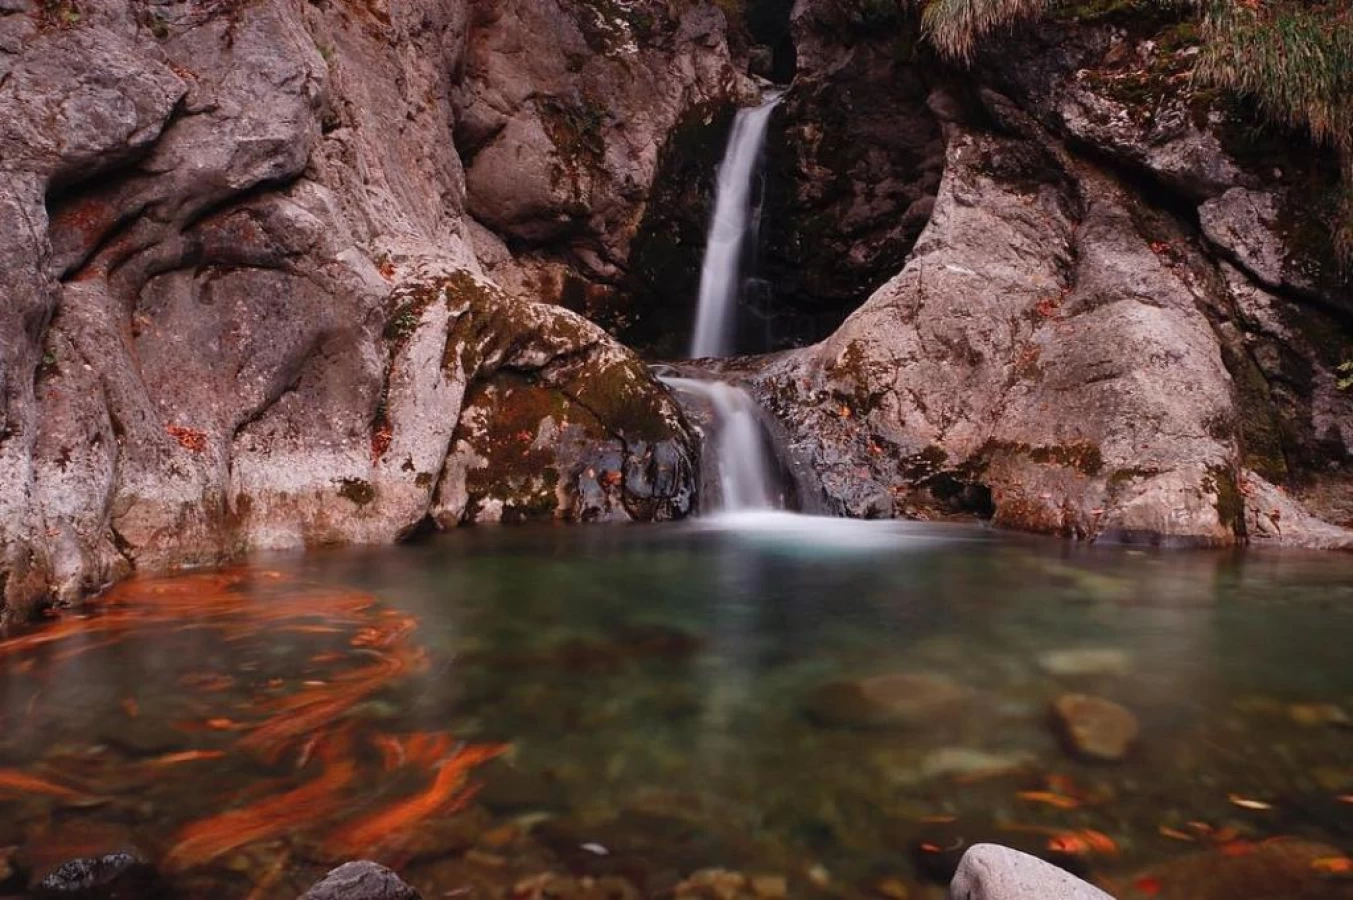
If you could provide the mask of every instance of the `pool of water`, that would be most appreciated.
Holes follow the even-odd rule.
[[[1215,871],[1276,839],[1312,846],[1315,891],[1347,891],[1343,860],[1353,840],[1353,557],[1332,554],[1162,552],[1072,545],[960,526],[844,521],[758,514],[665,526],[463,530],[418,545],[258,559],[241,568],[119,585],[99,611],[12,633],[0,641],[0,893],[68,857],[132,846],[155,862],[181,897],[293,897],[336,861],[365,856],[393,864],[427,896],[938,896],[963,846],[994,839],[1050,857],[1128,897],[1170,897],[1171,884],[1149,873],[1175,858]],[[1140,732],[1119,762],[1079,758],[1049,716],[1053,702],[1071,692],[1112,700],[1133,714]],[[865,679],[903,673],[902,715],[878,717],[833,700]]]

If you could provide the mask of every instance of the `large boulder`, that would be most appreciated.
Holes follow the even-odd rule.
[[[1107,893],[1047,862],[1013,849],[995,844],[976,844],[969,848],[962,858],[949,888],[949,900],[1114,900]]]

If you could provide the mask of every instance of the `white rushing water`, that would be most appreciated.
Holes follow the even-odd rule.
[[[769,510],[778,507],[777,495],[771,475],[771,465],[766,453],[760,409],[752,398],[742,389],[720,381],[703,381],[686,378],[663,378],[674,389],[698,396],[710,405],[714,416],[712,445],[707,441],[707,446],[713,450],[713,468],[717,470],[720,498],[719,508],[726,512],[739,511]]]
[[[742,255],[750,231],[754,229],[753,186],[757,165],[770,118],[781,95],[777,94],[759,106],[740,110],[736,115],[718,175],[714,211],[711,219],[701,274],[696,322],[690,354],[694,358],[727,356],[732,350],[735,316],[742,280]]]

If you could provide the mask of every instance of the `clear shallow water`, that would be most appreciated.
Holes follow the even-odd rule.
[[[468,887],[473,896],[501,896],[543,871],[607,877],[604,896],[659,895],[700,868],[786,875],[791,896],[879,896],[880,884],[924,897],[963,844],[990,838],[1051,854],[1128,896],[1172,896],[1138,874],[1172,856],[1203,855],[1223,865],[1252,841],[1291,835],[1353,850],[1353,734],[1339,714],[1353,711],[1353,559],[1341,555],[1162,553],[1079,547],[958,526],[851,522],[756,512],[669,526],[466,530],[417,546],[266,559],[243,571],[125,587],[111,613],[13,636],[0,647],[0,847],[19,845],[24,866],[129,842],[163,863],[185,897],[290,897],[345,855],[378,856],[398,865],[431,898]],[[817,689],[832,680],[893,673],[920,674],[961,688],[958,698],[901,727],[854,729],[810,715]],[[1048,725],[1049,703],[1072,690],[1110,698],[1137,714],[1142,738],[1123,763],[1093,765],[1070,758]],[[22,775],[43,779],[42,790],[14,786]]]

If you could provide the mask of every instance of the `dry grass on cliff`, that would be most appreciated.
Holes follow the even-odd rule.
[[[946,58],[966,63],[970,60],[980,40],[993,31],[1041,16],[1049,8],[1049,0],[931,0],[923,5],[922,18],[923,31],[928,41]]]
[[[1296,0],[1262,3],[1215,0],[1203,12],[1203,44],[1196,74],[1208,81],[1254,98],[1266,117],[1309,132],[1316,142],[1335,148],[1341,160],[1342,186],[1339,219],[1333,225],[1335,249],[1345,269],[1353,265],[1353,0],[1331,0],[1319,4]]]

